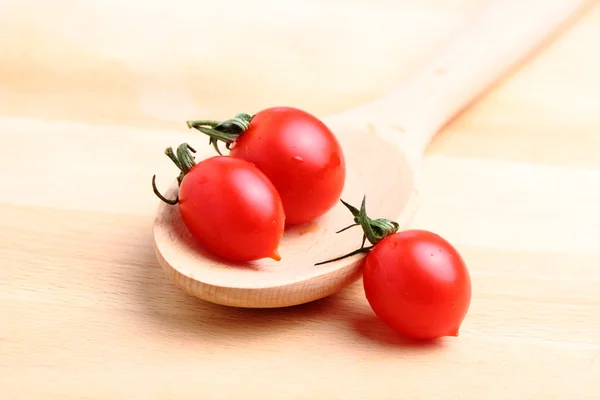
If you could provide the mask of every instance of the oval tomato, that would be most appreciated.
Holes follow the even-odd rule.
[[[207,124],[210,128],[202,127],[201,122],[207,123],[212,121],[189,121],[188,125],[208,134],[212,140],[223,140],[231,147],[230,155],[253,163],[271,180],[279,193],[285,210],[287,224],[292,225],[308,222],[323,215],[334,206],[339,199],[344,186],[346,173],[345,161],[341,146],[331,130],[321,121],[314,116],[300,109],[289,107],[273,107],[261,111],[236,125],[235,119],[220,123]],[[228,132],[229,136],[213,132],[218,129]]]
[[[159,197],[170,204],[178,203],[182,220],[194,238],[208,251],[230,261],[242,262],[255,260],[267,257],[280,260],[277,249],[283,234],[285,219],[282,202],[274,186],[259,169],[247,161],[237,158],[220,156],[212,157],[195,164],[189,150],[194,150],[185,144],[180,146],[176,155],[168,148],[167,155],[183,170],[179,178],[180,183],[178,200],[167,200],[157,191],[153,177],[153,188]]]
[[[404,336],[415,339],[432,339],[444,336],[456,336],[469,308],[471,299],[471,283],[469,274],[464,261],[457,250],[447,241],[439,235],[428,231],[415,229],[398,232],[399,224],[386,218],[372,219],[366,215],[366,198],[363,198],[360,210],[341,200],[354,216],[354,223],[338,232],[359,225],[363,231],[362,245],[359,249],[342,256],[315,264],[320,265],[362,253],[369,252],[364,261],[363,284],[366,297],[375,314],[390,327]],[[373,245],[364,247],[367,240]]]
[[[367,255],[364,265],[363,280],[364,290],[369,304],[378,317],[391,328],[405,336],[417,339],[431,339],[444,336],[456,336],[469,308],[471,296],[471,286],[470,277],[464,262],[457,250],[447,241],[435,233],[423,230],[406,230],[386,237],[376,244]]]

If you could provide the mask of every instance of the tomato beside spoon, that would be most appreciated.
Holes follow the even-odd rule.
[[[369,252],[364,259],[363,278],[364,292],[371,307],[377,316],[388,326],[404,336],[414,339],[433,339],[445,336],[458,336],[459,329],[469,309],[471,298],[471,285],[470,276],[464,261],[455,247],[442,237],[430,231],[414,229],[398,232],[398,224],[388,219],[370,219],[366,213],[366,201],[364,197],[360,210],[342,201],[353,214],[355,222],[347,228],[360,225],[364,231],[362,245],[358,250],[336,259],[318,263],[320,265],[362,252]],[[364,247],[367,239],[373,246]]]

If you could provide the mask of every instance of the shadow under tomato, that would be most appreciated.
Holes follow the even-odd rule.
[[[129,277],[128,281],[135,284],[132,293],[141,311],[144,324],[150,324],[153,330],[169,331],[169,335],[193,335],[197,339],[217,342],[221,340],[242,339],[246,343],[255,339],[262,339],[266,336],[304,324],[308,321],[326,317],[336,309],[336,304],[340,301],[338,295],[333,295],[326,298],[302,305],[273,309],[248,309],[223,306],[207,302],[187,294],[171,281],[159,265],[151,245],[151,238],[148,238],[148,245],[143,254],[137,254],[135,264],[140,266],[136,277]]]
[[[394,346],[419,350],[431,350],[444,348],[444,343],[443,339],[423,340],[417,340],[405,337],[399,334],[390,328],[374,314],[362,314],[356,316],[352,321],[352,326],[358,335],[373,342],[387,346]]]

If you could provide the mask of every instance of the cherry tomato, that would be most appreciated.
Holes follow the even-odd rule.
[[[206,250],[227,260],[239,262],[250,261],[268,257],[280,260],[277,249],[283,234],[285,218],[282,202],[275,188],[268,178],[257,167],[242,159],[223,156],[212,157],[195,164],[190,153],[185,149],[194,150],[185,144],[178,148],[177,156],[167,148],[167,154],[181,169],[179,193],[177,200],[168,200],[158,193],[153,179],[153,186],[158,197],[172,204],[178,204],[182,220],[190,232]]]
[[[378,317],[391,328],[404,336],[416,339],[431,339],[444,336],[457,336],[460,326],[468,311],[471,297],[471,286],[470,277],[464,262],[457,250],[447,241],[435,233],[423,230],[406,230],[385,237],[372,248],[365,260],[363,280],[365,294],[370,305]]]
[[[369,252],[364,261],[363,284],[366,297],[375,314],[390,327],[404,336],[415,339],[432,339],[444,336],[456,336],[470,306],[471,294],[471,283],[469,273],[463,260],[459,253],[450,243],[440,236],[428,231],[415,229],[398,232],[399,226],[397,222],[385,218],[371,219],[366,214],[366,200],[364,196],[360,209],[340,200],[354,216],[354,223],[337,233],[359,225],[363,231],[362,244],[360,248],[342,256],[317,263],[319,265],[340,260],[361,253]],[[367,239],[371,246],[365,246]]]
[[[309,222],[323,215],[334,206],[339,199],[344,185],[346,173],[344,154],[338,140],[327,126],[314,116],[300,109],[289,107],[274,107],[263,110],[252,116],[250,120],[238,125],[242,131],[228,137],[218,134],[214,135],[214,130],[234,131],[229,120],[217,126],[212,124],[213,129],[202,128],[198,122],[208,122],[210,127],[210,121],[189,121],[188,125],[209,134],[212,139],[225,141],[231,149],[230,155],[253,163],[272,181],[281,197],[286,216],[286,224],[291,225]]]

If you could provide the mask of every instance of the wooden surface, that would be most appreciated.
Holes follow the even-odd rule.
[[[418,208],[423,155],[427,146],[435,135],[462,110],[550,39],[592,2],[588,0],[554,0],[540,9],[538,0],[491,1],[434,57],[399,85],[394,85],[384,96],[322,119],[336,135],[345,155],[346,179],[341,198],[355,203],[365,195],[368,200],[369,215],[390,217],[404,230]],[[324,215],[286,231],[278,247],[282,259],[278,261],[266,259],[246,264],[244,268],[212,257],[197,244],[183,224],[178,208],[163,203],[157,210],[154,228],[154,245],[159,263],[173,282],[189,294],[217,304],[248,308],[270,308],[298,305],[321,299],[339,292],[361,277],[362,255],[348,258],[314,268],[315,264],[327,258],[350,253],[356,249],[361,233],[334,234],[350,221],[348,209],[339,202]],[[210,147],[203,146],[204,152],[195,154],[201,159],[214,154]],[[381,180],[372,178],[385,170],[389,178],[383,186]],[[168,198],[177,198],[177,183],[173,181]]]
[[[224,118],[236,112],[280,104],[296,105],[323,116],[374,98],[418,68],[482,7],[482,1],[315,1],[277,2],[270,14],[259,10],[269,2],[198,2],[175,8],[170,1],[118,6],[116,1],[55,2],[26,11],[17,0],[0,3],[0,98],[0,356],[0,387],[4,399],[109,398],[442,399],[600,399],[600,251],[597,246],[600,226],[600,68],[600,5],[596,5],[542,52],[450,124],[427,151],[422,205],[412,225],[436,231],[455,243],[468,263],[473,283],[473,302],[459,337],[424,346],[405,343],[374,318],[358,283],[341,293],[318,302],[283,310],[241,310],[212,305],[185,295],[166,278],[153,253],[151,231],[156,202],[150,190],[149,177],[174,171],[160,155],[163,148],[194,137],[182,123],[191,117]],[[222,30],[222,13],[238,8]],[[135,17],[139,24],[125,23]]]

